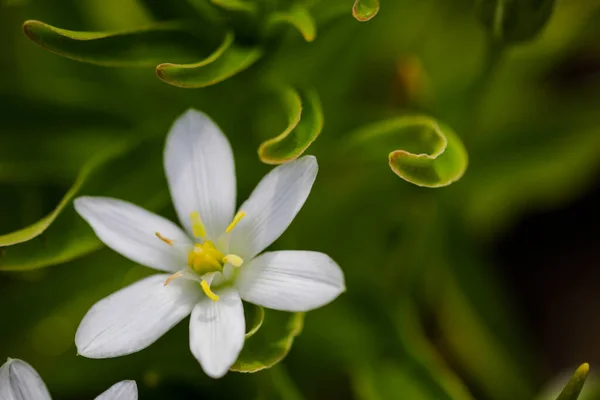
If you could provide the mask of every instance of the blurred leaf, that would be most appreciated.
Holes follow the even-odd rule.
[[[355,393],[357,400],[386,400],[391,399],[429,400],[433,399],[430,394],[425,385],[413,376],[411,376],[410,370],[406,366],[402,366],[387,362],[381,365],[371,366],[366,366],[353,374],[353,384]]]
[[[304,317],[304,313],[288,313],[269,309],[265,311],[264,322],[260,330],[254,335],[247,339],[237,361],[231,368],[232,371],[243,372],[256,372],[271,367],[279,362],[287,355],[291,348],[294,339],[301,331],[303,327]]]
[[[543,28],[552,15],[557,0],[478,0],[477,9],[479,15],[484,24],[494,39],[500,42],[509,43],[514,43],[526,41],[533,39]]]
[[[217,50],[205,59],[199,62],[190,64],[180,64],[164,63],[157,66],[156,71],[159,78],[172,85],[184,88],[199,88],[204,87],[218,83],[248,68],[262,57],[263,53],[262,49],[255,47],[242,47],[234,43],[234,34],[230,32],[226,34],[222,43]]]
[[[212,4],[228,10],[235,11],[240,11],[253,13],[257,12],[257,5],[249,1],[239,0],[211,0]]]
[[[100,195],[127,200],[151,210],[155,210],[167,204],[168,194],[165,182],[163,191],[157,188],[165,180],[161,161],[164,144],[162,136],[159,140],[155,139],[147,141],[131,150],[126,152],[100,168],[92,170],[77,194]],[[0,270],[25,270],[46,267],[71,260],[100,248],[102,244],[89,226],[75,211],[69,200],[61,212],[43,233],[26,242],[0,249]]]
[[[268,164],[281,164],[295,159],[304,153],[304,152],[319,135],[323,126],[323,115],[320,100],[316,92],[311,90],[305,90],[297,91],[290,88],[282,90],[280,96],[288,121],[288,126],[281,134],[274,138],[267,140],[260,145],[258,152],[261,161]]]
[[[580,366],[576,370],[573,375],[556,400],[576,400],[578,399],[586,379],[589,372],[589,364],[585,363]]]
[[[468,157],[466,150],[460,139],[449,127],[427,116],[405,116],[368,125],[359,129],[354,135],[350,143],[351,148],[360,145],[361,151],[369,153],[364,147],[371,146],[371,142],[384,142],[388,146],[401,149],[389,152],[389,164],[393,172],[407,181],[419,186],[434,188],[449,185],[462,177],[467,167]],[[373,143],[373,147],[379,155],[379,148]]]
[[[244,314],[246,321],[246,327],[248,330],[245,336],[246,340],[247,339],[254,335],[261,327],[264,321],[264,314],[265,316],[264,308],[253,304],[244,302]]]
[[[276,12],[270,15],[267,21],[269,27],[281,24],[289,24],[295,27],[302,35],[307,42],[312,42],[316,37],[316,24],[313,18],[309,12],[305,7],[295,3],[289,10]]]
[[[110,33],[104,32],[84,32],[74,31],[58,28],[33,19],[24,23],[23,28],[25,33],[33,42],[50,51],[71,59],[103,66],[134,67],[142,67],[155,66],[162,62],[190,62],[206,55],[207,40],[202,40],[190,30],[185,28],[182,23],[164,23],[137,30]]]
[[[420,324],[415,305],[411,301],[403,300],[398,309],[395,317],[399,343],[399,347],[404,353],[402,358],[414,379],[425,384],[426,392],[432,393],[429,398],[455,400],[474,400],[466,387],[438,353],[433,344],[428,341],[426,334]]]
[[[486,325],[465,294],[448,273],[444,274],[438,272],[440,297],[434,306],[438,315],[439,328],[455,362],[476,382],[484,389],[490,399],[518,399],[532,398],[533,393],[527,377],[522,372],[522,366],[517,364],[511,355],[499,341],[497,336],[490,326]],[[483,365],[490,366],[482,370]]]
[[[141,3],[144,7],[155,19],[163,21],[176,20],[176,19],[189,18],[196,15],[197,8],[192,5],[189,1],[182,0],[167,2],[163,0],[137,0],[137,2]]]
[[[106,148],[94,158],[84,165],[77,177],[74,183],[51,213],[47,215],[33,224],[16,231],[6,234],[0,236],[0,247],[13,245],[30,240],[44,232],[54,221],[63,210],[71,201],[75,195],[77,195],[81,187],[93,171],[102,165],[108,160],[122,151],[121,147],[117,148]]]
[[[582,192],[596,178],[600,162],[597,149],[600,148],[600,131],[595,128],[583,131],[566,130],[550,131],[542,138],[533,136],[531,132],[544,132],[533,128],[528,131],[518,131],[521,135],[518,140],[514,139],[507,144],[497,143],[489,149],[481,149],[472,163],[474,167],[465,182],[467,193],[463,204],[470,226],[482,232],[492,232],[496,229],[506,227],[524,210],[529,209],[533,206],[549,207],[572,198]],[[488,162],[492,154],[507,154],[506,159],[493,163]]]
[[[364,22],[368,21],[377,15],[380,7],[379,0],[356,0],[352,9],[352,13],[355,19],[359,21]]]

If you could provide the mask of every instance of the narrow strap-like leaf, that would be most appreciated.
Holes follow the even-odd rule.
[[[258,11],[257,4],[249,1],[239,0],[210,0],[213,4],[227,10],[240,12],[255,13]]]
[[[42,234],[54,221],[64,209],[78,193],[81,187],[88,178],[92,172],[114,157],[121,153],[125,147],[123,146],[115,146],[114,148],[106,149],[99,154],[82,167],[74,183],[66,193],[56,207],[47,215],[36,222],[28,226],[13,232],[2,235],[0,235],[0,247],[5,246],[9,246],[28,241]]]
[[[316,37],[317,32],[316,24],[313,17],[306,8],[300,5],[294,5],[289,10],[276,12],[270,15],[267,21],[267,26],[271,27],[280,24],[289,24],[296,28],[307,42],[312,42]]]
[[[352,141],[352,145],[385,139],[389,142],[396,141],[398,149],[390,152],[388,157],[391,170],[405,180],[419,186],[432,188],[446,186],[460,179],[464,173],[468,164],[468,156],[465,148],[459,137],[447,126],[429,117],[423,116],[407,116],[379,122],[365,127],[356,132]]]
[[[323,115],[319,98],[316,92],[311,90],[304,90],[298,91],[288,88],[281,92],[281,100],[288,118],[288,127],[279,135],[271,139],[267,140],[261,144],[258,151],[261,161],[268,164],[281,164],[298,158],[310,145],[319,135],[323,126]]]
[[[380,5],[378,0],[356,0],[352,9],[352,13],[355,19],[362,22],[366,22],[375,17],[379,10]]]
[[[45,49],[70,59],[103,66],[128,67],[153,67],[160,63],[167,62],[190,62],[206,55],[209,51],[210,46],[208,42],[200,40],[198,36],[185,29],[181,23],[163,23],[137,30],[117,32],[85,32],[68,30],[55,27],[39,21],[29,20],[24,23],[23,28],[26,35],[34,42]]]
[[[589,372],[589,364],[585,363],[578,367],[566,385],[557,398],[557,400],[577,400],[583,388],[586,379]]]
[[[101,193],[106,196],[124,199],[150,210],[155,210],[167,204],[168,198],[167,190],[157,189],[156,182],[165,174],[159,163],[154,162],[160,155],[164,147],[164,141],[162,137],[134,143],[129,143],[124,147],[115,150],[105,162],[100,163],[89,172],[81,171],[80,176],[87,177],[73,187],[65,197],[59,213],[53,217],[42,232],[36,230],[35,235],[30,234],[31,240],[15,242],[12,246],[0,247],[0,271],[11,271],[36,269],[69,261],[103,247],[102,243],[86,222],[79,216],[71,205],[70,199],[76,195]],[[120,177],[116,181],[115,176]]]
[[[246,47],[238,46],[234,41],[234,34],[230,32],[226,34],[221,46],[208,57],[198,62],[190,64],[181,64],[165,63],[161,64],[156,68],[156,72],[159,78],[172,85],[184,88],[199,88],[208,86],[222,81],[246,69],[263,56],[263,50],[258,47]]]

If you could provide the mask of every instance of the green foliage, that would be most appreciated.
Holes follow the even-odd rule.
[[[394,150],[389,153],[389,164],[393,172],[407,181],[417,185],[432,188],[446,186],[460,179],[465,172],[468,162],[467,152],[458,136],[447,126],[430,118],[417,116],[418,117],[401,117],[391,120],[375,123],[362,128],[353,135],[353,146],[364,145],[370,141],[383,140],[389,143],[396,143],[398,150]],[[389,138],[393,136],[393,141]]]
[[[260,59],[263,53],[261,49],[257,47],[249,47],[247,48],[234,44],[234,34],[229,32],[218,49],[205,59],[199,62],[191,64],[180,64],[164,63],[157,66],[156,71],[159,78],[172,85],[184,88],[197,88],[209,86],[222,81],[244,70]]]
[[[250,1],[238,0],[211,0],[213,4],[228,10],[244,12],[255,13],[259,10],[256,4]]]
[[[531,40],[537,36],[544,27],[551,16],[557,0],[477,0],[478,12],[482,21],[495,40],[504,43],[517,43]]]
[[[566,205],[590,189],[600,171],[598,113],[600,83],[593,72],[600,12],[598,2],[533,0],[474,1],[416,0],[386,1],[382,12],[375,0],[251,0],[139,0],[91,0],[87,2],[29,1],[0,9],[0,61],[5,69],[0,76],[0,206],[0,314],[9,328],[0,332],[0,357],[21,357],[35,366],[59,398],[87,398],[120,379],[137,379],[144,399],[181,397],[290,399],[307,398],[506,400],[529,399],[561,366],[552,361],[541,341],[522,322],[524,308],[509,282],[501,280],[492,253],[496,242],[524,215]],[[307,151],[318,156],[320,171],[309,200],[288,231],[272,246],[276,249],[307,249],[327,252],[343,267],[349,291],[327,307],[305,315],[276,312],[244,303],[247,331],[245,348],[233,370],[256,374],[229,374],[222,380],[208,380],[189,351],[186,321],[144,351],[114,360],[90,360],[74,356],[73,335],[84,313],[99,299],[151,272],[106,249],[72,207],[72,197],[82,194],[122,198],[175,220],[162,167],[164,136],[175,117],[190,106],[206,112],[220,125],[234,148],[240,201],[246,198],[269,164],[287,163]],[[578,369],[559,400],[576,399],[588,371]],[[25,21],[25,34],[41,47],[64,57],[51,57],[25,39],[19,29],[25,19],[33,17],[79,31],[65,30],[37,21]],[[567,343],[553,344],[574,353],[578,350]],[[418,188],[448,185],[460,181],[441,191]],[[282,89],[263,94],[274,82]],[[528,45],[504,51],[506,47],[528,41]],[[400,182],[387,168],[410,183]]]
[[[0,270],[25,270],[51,266],[74,259],[100,248],[102,244],[91,229],[74,210],[71,200],[76,196],[85,194],[110,196],[131,201],[150,209],[156,209],[165,205],[169,197],[164,192],[156,191],[156,183],[162,179],[162,165],[156,158],[150,158],[141,164],[137,162],[139,155],[158,155],[162,153],[162,137],[161,140],[151,140],[136,146],[129,146],[113,151],[83,167],[76,182],[52,213],[31,226],[4,236],[5,240],[12,240],[12,246],[2,248],[0,255]],[[114,176],[121,177],[115,182]]]
[[[242,351],[237,360],[231,368],[232,371],[243,372],[257,372],[271,367],[279,362],[287,355],[291,348],[295,337],[299,335],[302,330],[304,322],[304,313],[288,313],[271,310],[264,310],[264,321],[258,331],[253,335],[247,338]]]
[[[246,320],[247,331],[245,337],[247,339],[254,335],[261,327],[264,321],[264,317],[265,313],[264,308],[250,304],[251,303],[244,303],[244,312]]]
[[[272,14],[267,21],[267,27],[270,28],[282,23],[291,25],[299,31],[307,42],[312,42],[316,37],[316,25],[314,20],[306,8],[300,5],[294,5],[289,10],[277,12]]]
[[[589,365],[586,363],[580,366],[575,372],[559,395],[556,400],[577,400],[583,388],[586,379],[589,372]]]
[[[319,98],[315,91],[309,90],[297,91],[290,88],[285,88],[279,91],[279,96],[287,117],[288,122],[288,126],[281,134],[274,138],[267,140],[260,145],[258,152],[260,158],[264,163],[271,164],[279,164],[293,160],[299,157],[319,135],[323,126],[323,115]]]
[[[202,57],[203,41],[188,30],[181,23],[165,23],[138,30],[112,33],[98,32],[80,32],[57,28],[39,21],[32,20],[24,22],[23,29],[26,35],[34,42],[43,48],[68,58],[79,61],[98,65],[116,67],[144,67],[153,66],[162,62],[189,62]]]
[[[375,17],[378,12],[380,7],[379,0],[355,0],[354,7],[353,5],[352,12],[353,16],[359,21],[363,22],[368,21],[374,17]]]

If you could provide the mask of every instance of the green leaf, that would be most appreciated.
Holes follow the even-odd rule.
[[[379,0],[356,0],[352,9],[352,13],[355,19],[359,21],[364,22],[368,21],[377,15],[380,7]]]
[[[249,328],[245,335],[246,340],[247,339],[254,335],[261,327],[264,321],[264,317],[265,313],[263,307],[257,306],[250,303],[244,302],[244,314],[246,321],[246,327]]]
[[[589,364],[585,363],[580,366],[576,370],[562,391],[557,398],[557,400],[577,400],[583,388],[586,379],[589,372]]]
[[[211,0],[212,4],[231,11],[239,11],[243,12],[256,13],[258,9],[256,4],[248,1],[240,0]]]
[[[298,92],[291,88],[287,88],[282,90],[280,95],[281,101],[288,119],[288,126],[281,134],[274,138],[267,140],[260,145],[258,152],[261,161],[268,164],[281,164],[298,158],[312,143],[319,135],[323,127],[323,115],[320,100],[316,92],[311,90],[302,90]]]
[[[166,2],[163,0],[137,0],[155,19],[166,21],[184,18],[189,18],[192,16],[196,16],[197,8],[188,1],[181,1],[181,0],[170,2]]]
[[[265,310],[264,322],[260,330],[255,334],[247,339],[237,361],[231,368],[232,371],[251,373],[259,371],[271,367],[279,362],[287,355],[291,348],[294,339],[301,331],[303,327],[304,317],[304,313],[289,313],[267,309],[269,310]]]
[[[34,223],[28,226],[8,234],[0,235],[0,247],[13,245],[30,240],[43,233],[53,222],[79,191],[84,182],[87,180],[91,173],[109,159],[122,150],[120,149],[109,149],[88,162],[81,170],[74,183],[51,213]]]
[[[270,27],[282,24],[290,24],[296,28],[307,42],[312,42],[316,37],[316,24],[313,18],[306,8],[298,4],[296,4],[286,11],[282,11],[276,12],[270,15],[267,21],[267,26]]]
[[[428,398],[460,400],[474,400],[467,388],[460,379],[448,365],[435,347],[427,338],[422,326],[415,304],[408,300],[402,300],[398,308],[393,315],[398,336],[397,348],[402,352],[401,358],[409,369],[413,379],[422,383],[430,394]],[[399,396],[403,398],[414,398],[410,396]]]
[[[361,150],[368,153],[370,151],[364,149],[365,142],[380,141],[392,148],[397,148],[388,154],[389,164],[393,172],[403,179],[416,185],[431,188],[447,186],[461,178],[466,170],[468,163],[468,156],[465,148],[459,137],[447,126],[429,117],[423,116],[405,116],[372,124],[362,128],[355,133],[349,145],[354,146],[361,145]],[[379,146],[373,148],[379,150]]]
[[[530,40],[537,36],[550,18],[556,4],[556,0],[479,0],[477,6],[477,11],[480,18],[494,39],[500,42],[507,43],[516,43]]]
[[[224,40],[216,51],[202,61],[190,64],[181,64],[165,63],[161,64],[156,68],[156,72],[159,78],[172,85],[184,88],[200,88],[215,84],[224,80],[248,68],[262,57],[263,53],[262,49],[255,47],[243,47],[234,43],[234,34],[230,32],[225,35]]]
[[[79,189],[77,194],[100,195],[127,200],[150,210],[155,210],[167,204],[169,197],[161,161],[164,145],[162,136],[159,140],[153,139],[136,146],[130,151],[126,151],[100,167],[92,170]],[[69,261],[100,248],[102,244],[87,223],[76,213],[69,200],[45,231],[28,241],[11,246],[0,248],[0,270],[26,270],[49,266]],[[164,183],[164,188],[160,191],[160,183]]]
[[[26,35],[34,42],[43,48],[70,59],[103,66],[132,67],[142,67],[155,66],[163,62],[191,62],[205,56],[211,47],[207,45],[208,39],[202,40],[189,29],[186,29],[182,23],[164,23],[137,30],[110,33],[104,32],[84,32],[74,31],[58,28],[33,19],[24,23],[23,28]]]
[[[374,366],[365,366],[354,373],[352,381],[357,400],[384,400],[391,399],[429,400],[433,398],[429,392],[425,384],[411,374],[410,366],[402,366],[389,362]]]

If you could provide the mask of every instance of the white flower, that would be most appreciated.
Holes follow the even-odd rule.
[[[108,358],[132,353],[147,347],[191,313],[190,328],[190,348],[206,373],[213,378],[222,377],[235,362],[244,344],[245,326],[242,300],[272,309],[297,312],[311,310],[329,303],[345,290],[343,273],[337,264],[324,253],[305,251],[277,251],[258,255],[286,230],[308,197],[317,173],[317,160],[311,155],[275,168],[265,176],[234,217],[236,186],[233,156],[228,140],[213,121],[199,111],[189,110],[175,122],[167,138],[164,157],[165,170],[175,208],[185,231],[170,221],[129,203],[115,199],[98,197],[81,197],[75,200],[75,209],[92,227],[100,239],[109,247],[135,262],[168,273],[151,276],[129,286],[96,303],[89,311],[79,326],[75,340],[80,355],[92,358]]]
[[[51,397],[43,381],[33,367],[22,360],[9,358],[0,368],[0,400],[51,400]],[[94,399],[97,400],[138,400],[137,387],[135,381],[127,380],[119,382]]]

